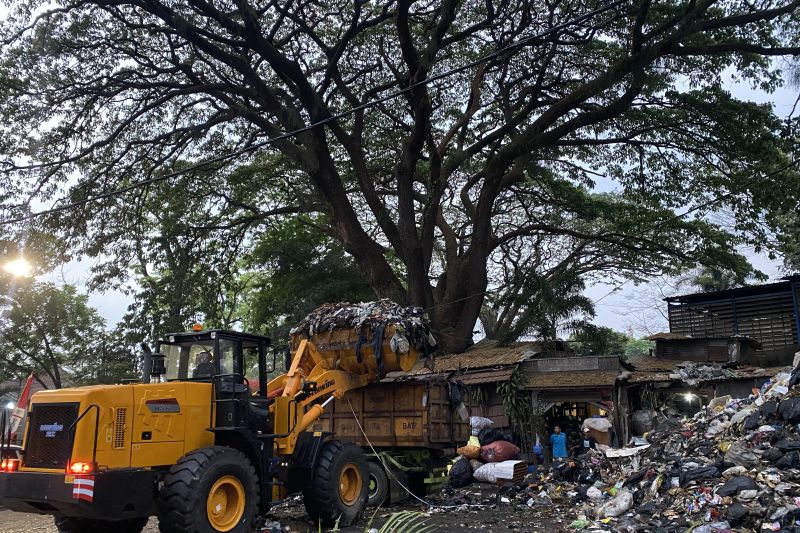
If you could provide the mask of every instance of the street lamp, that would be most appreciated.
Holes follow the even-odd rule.
[[[32,265],[22,257],[6,262],[2,267],[5,272],[15,277],[28,277],[32,275]]]
[[[13,410],[16,406],[15,402],[11,401],[9,401],[5,406],[5,408],[9,410]]]

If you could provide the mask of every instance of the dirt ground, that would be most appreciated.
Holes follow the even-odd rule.
[[[427,517],[426,524],[434,526],[435,531],[445,533],[482,530],[501,533],[514,532],[537,533],[555,533],[568,531],[567,526],[572,519],[568,509],[556,506],[536,507],[509,505],[496,500],[491,488],[480,496],[484,503],[465,506],[447,507],[453,503],[443,501],[440,507],[427,508],[421,504],[409,504],[394,506],[379,510],[375,515],[370,526],[369,522],[372,512],[367,512],[364,520],[355,526],[339,530],[343,533],[361,533],[372,527],[380,527],[392,513],[404,510],[424,511]],[[52,517],[17,513],[0,509],[0,533],[56,533]],[[299,498],[275,507],[267,520],[279,521],[284,531],[292,533],[315,533],[319,530],[314,523],[307,519],[303,505]],[[158,533],[157,521],[152,518],[143,532],[148,533]],[[258,528],[257,532],[270,530]]]

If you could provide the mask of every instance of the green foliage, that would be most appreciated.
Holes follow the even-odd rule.
[[[90,383],[111,383],[135,375],[135,359],[121,346],[117,336],[104,330],[105,323],[95,310],[88,305],[86,296],[79,294],[74,286],[68,285],[59,287],[52,283],[29,280],[9,282],[10,288],[0,299],[0,328],[3,332],[0,342],[0,368],[18,378],[26,377],[32,370],[39,379],[49,378],[50,386],[60,387]]]
[[[639,355],[647,355],[654,346],[653,342],[631,337],[607,327],[590,324],[584,324],[569,337],[569,345],[581,356],[600,355],[613,355],[629,357]]]
[[[374,293],[353,261],[344,251],[340,243],[321,232],[316,221],[305,219],[289,219],[272,226],[259,238],[247,264],[253,273],[249,290],[243,305],[244,327],[249,331],[257,331],[270,334],[277,344],[287,340],[289,330],[311,311],[323,303],[341,301],[364,301],[374,298]]]
[[[531,415],[531,409],[529,392],[525,388],[525,373],[517,366],[508,380],[497,383],[497,393],[501,396],[504,408],[513,426],[518,428],[525,427]]]
[[[534,336],[545,339],[555,339],[559,328],[569,319],[579,314],[594,315],[594,307],[590,299],[582,294],[585,287],[583,280],[573,271],[556,270],[552,272],[541,274],[528,264],[513,271],[513,275],[506,288],[496,298],[491,295],[487,297],[481,317],[488,338],[500,340],[502,345],[513,342],[523,335]]]

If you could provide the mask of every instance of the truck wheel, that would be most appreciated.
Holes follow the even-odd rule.
[[[383,504],[387,499],[389,492],[389,480],[384,468],[380,463],[373,461],[368,461],[368,467],[369,471],[368,478],[368,498],[367,507],[377,507]]]
[[[140,533],[148,522],[147,517],[118,521],[96,520],[81,518],[56,516],[54,519],[55,525],[59,533],[104,533],[108,532],[121,533]]]
[[[258,505],[259,487],[255,469],[247,457],[237,449],[215,446],[194,451],[185,455],[171,468],[165,477],[159,496],[158,508],[159,528],[162,533],[251,533]]]
[[[304,491],[304,504],[309,517],[327,527],[332,527],[338,523],[339,527],[350,526],[360,518],[366,506],[368,495],[368,462],[362,450],[353,443],[345,443],[332,439],[323,446],[314,469],[311,488]]]

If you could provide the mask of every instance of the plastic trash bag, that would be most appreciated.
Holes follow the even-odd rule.
[[[590,499],[594,499],[595,500],[604,498],[603,497],[603,493],[596,487],[593,486],[588,488],[586,492],[586,496]]]
[[[636,410],[631,417],[632,427],[634,434],[639,435],[650,432],[654,429],[654,424],[653,417],[650,411],[644,410]]]
[[[713,466],[706,466],[702,467],[687,469],[683,474],[684,484],[695,480],[704,479],[711,479],[719,477],[720,473],[717,467]]]
[[[589,428],[601,432],[608,432],[612,428],[612,424],[607,418],[599,417],[597,418],[589,418],[584,420],[582,424],[581,429]]]
[[[472,431],[472,435],[478,435],[481,430],[488,428],[494,425],[494,421],[490,419],[484,417],[478,416],[470,416],[470,426]]]
[[[449,478],[450,485],[455,488],[461,488],[467,485],[472,481],[473,475],[473,470],[469,460],[463,457],[457,460],[450,469]]]
[[[726,532],[730,531],[731,526],[726,520],[721,522],[717,522],[706,524],[699,525],[692,529],[692,533],[717,533]]]
[[[504,435],[500,430],[491,428],[483,428],[478,434],[478,438],[481,446],[484,446],[500,440],[504,440]]]
[[[738,466],[743,466],[747,468],[751,468],[759,464],[760,456],[755,450],[748,449],[744,441],[739,440],[733,442],[727,450],[725,454],[725,460]]]
[[[474,459],[478,459],[481,455],[481,448],[478,446],[471,446],[467,445],[457,449],[457,453],[462,456],[470,460]]]
[[[632,492],[622,489],[624,490],[619,491],[615,497],[604,504],[597,510],[597,518],[612,517],[616,517],[621,515],[628,511],[633,506],[634,498]]]
[[[480,455],[483,460],[490,463],[495,462],[500,462],[512,459],[518,456],[520,449],[512,443],[502,440],[498,440],[491,443],[480,448]]]
[[[733,503],[728,509],[725,517],[728,522],[734,527],[741,523],[746,516],[749,512],[749,509],[740,503]]]
[[[390,340],[390,347],[393,352],[403,354],[410,352],[410,344],[408,340],[405,336],[401,334],[396,332]]]
[[[717,489],[717,494],[724,497],[727,496],[731,496],[745,490],[758,490],[758,484],[752,478],[745,476],[735,476]]]
[[[496,483],[497,479],[496,468],[498,463],[488,463],[475,470],[472,474],[475,480],[482,482],[491,483]]]
[[[795,423],[800,422],[800,398],[796,397],[791,398],[786,398],[779,403],[778,410],[778,415],[784,420],[791,423]]]

